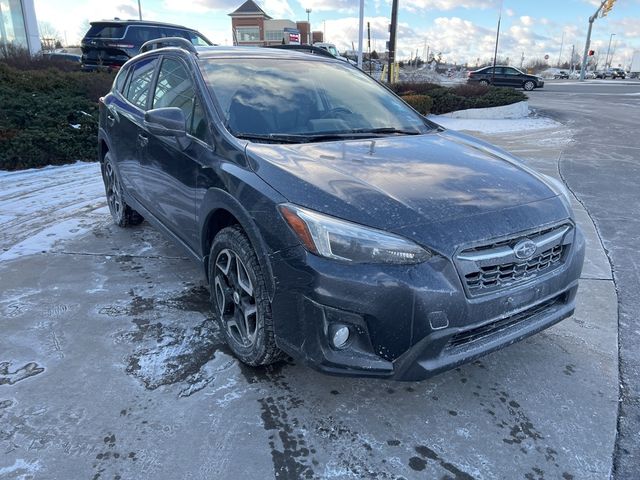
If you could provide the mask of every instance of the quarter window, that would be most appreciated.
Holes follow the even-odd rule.
[[[133,104],[142,109],[146,109],[147,101],[149,94],[150,86],[154,73],[156,62],[156,58],[141,60],[133,66],[133,71],[126,94],[126,98]]]

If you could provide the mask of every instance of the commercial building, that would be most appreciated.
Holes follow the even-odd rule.
[[[0,0],[0,47],[7,45],[12,45],[18,47],[27,49],[33,54],[38,53],[41,49],[40,39],[33,0]]]
[[[274,19],[265,12],[252,0],[248,0],[229,15],[232,20],[232,26],[234,45],[257,46],[280,44],[308,44],[310,25],[308,21],[295,21],[284,19]],[[313,32],[313,39],[320,38],[321,32]]]

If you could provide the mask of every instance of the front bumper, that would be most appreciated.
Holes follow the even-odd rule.
[[[341,375],[377,377],[408,381],[421,380],[509,345],[551,326],[572,314],[585,252],[584,236],[576,226],[573,245],[562,266],[529,282],[476,298],[466,294],[453,261],[437,255],[423,264],[409,266],[347,265],[315,256],[298,247],[274,254],[272,264],[277,285],[272,303],[276,340],[279,347],[294,357],[325,373]],[[336,325],[348,326],[351,333],[349,343],[340,349],[331,346],[330,335]]]

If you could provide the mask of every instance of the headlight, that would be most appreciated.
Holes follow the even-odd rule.
[[[313,253],[324,257],[348,262],[361,263],[412,264],[423,262],[431,258],[431,253],[412,242],[399,236],[339,219],[289,204],[281,204],[279,209],[283,217],[302,242],[306,249]]]

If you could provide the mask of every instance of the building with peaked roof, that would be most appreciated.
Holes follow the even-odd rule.
[[[279,44],[296,44],[305,43],[309,36],[310,23],[306,21],[295,22],[287,19],[273,19],[252,0],[247,0],[229,15],[232,21],[233,41],[234,45],[259,46]]]

